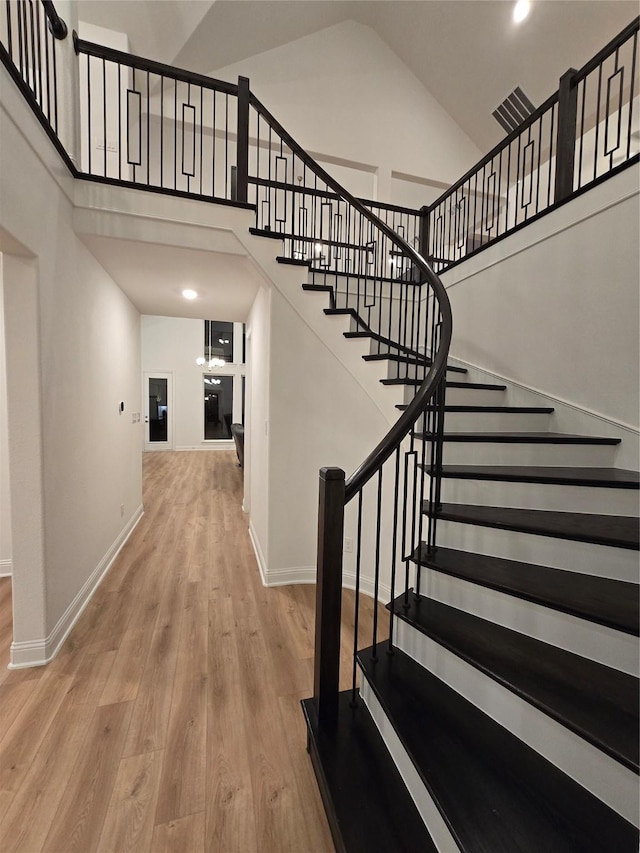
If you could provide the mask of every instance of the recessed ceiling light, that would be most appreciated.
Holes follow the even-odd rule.
[[[530,11],[530,4],[529,0],[518,0],[514,8],[513,14],[513,18],[514,22],[519,23],[523,21],[528,15]]]
[[[197,298],[198,295],[196,291],[192,289],[183,289],[182,292],[183,297],[189,300],[193,300],[193,299]]]

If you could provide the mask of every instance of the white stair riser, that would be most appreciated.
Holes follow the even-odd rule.
[[[437,523],[437,541],[440,546],[500,557],[600,576],[604,573],[607,577],[636,583],[638,578],[638,552],[627,549],[500,529],[491,528],[439,519]]]
[[[419,586],[421,594],[489,621],[637,677],[640,673],[638,642],[636,637],[567,613],[462,579],[422,566]]]
[[[478,389],[471,386],[466,388],[454,387],[450,387],[446,389],[446,405],[469,406],[502,406],[507,405],[504,391],[499,390],[483,389]],[[403,385],[405,403],[411,402],[417,390],[417,386],[413,385]],[[475,417],[474,413],[466,417]]]
[[[610,445],[527,444],[521,443],[444,441],[443,464],[456,465],[513,465],[601,467],[613,467],[617,447]]]
[[[637,775],[515,694],[441,646],[399,620],[396,640],[398,647],[512,733],[629,820],[637,821]]]
[[[639,491],[619,488],[601,488],[552,484],[507,482],[455,479],[443,478],[442,483],[442,500],[446,503],[456,503],[489,506],[500,506],[557,511],[591,513],[638,517],[640,513]]]
[[[445,415],[445,432],[463,432],[467,433],[476,432],[545,432],[549,430],[550,422],[550,415],[545,413],[493,412],[455,412],[447,411]]]
[[[439,853],[460,853],[460,849],[453,837],[438,808],[423,783],[411,759],[408,755],[365,676],[360,673],[360,695],[371,715],[399,772],[402,777],[424,823],[428,830]]]

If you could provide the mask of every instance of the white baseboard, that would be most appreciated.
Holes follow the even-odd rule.
[[[12,559],[0,559],[0,577],[12,577]]]
[[[187,451],[209,451],[232,450],[236,447],[232,439],[229,440],[221,439],[219,440],[213,440],[202,445],[186,446],[177,446],[173,449],[178,452]]]
[[[141,504],[134,513],[59,620],[47,638],[12,643],[9,669],[17,669],[45,665],[55,657],[85,608],[111,567],[118,554],[145,513]]]
[[[258,566],[262,582],[264,586],[268,586],[266,579],[267,570],[266,561],[263,553],[256,533],[251,520],[249,522],[249,536],[251,541]]]
[[[306,566],[304,567],[293,567],[285,569],[276,570],[265,573],[266,581],[263,578],[264,585],[270,587],[297,584],[315,584],[316,580],[316,566]]]

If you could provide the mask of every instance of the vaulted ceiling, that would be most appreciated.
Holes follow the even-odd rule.
[[[572,66],[578,69],[638,14],[638,3],[625,0],[532,0],[531,16],[519,26],[512,23],[512,0],[134,0],[78,0],[81,20],[129,33],[132,52],[202,73],[215,74],[216,70],[349,19],[373,28],[482,150],[489,150],[504,134],[490,113],[519,84],[535,104],[541,103],[557,88],[559,76]]]

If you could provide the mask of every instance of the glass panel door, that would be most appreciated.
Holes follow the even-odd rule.
[[[170,373],[145,373],[144,385],[145,413],[145,450],[166,450],[173,448],[172,429],[173,408],[172,403],[172,378]]]

